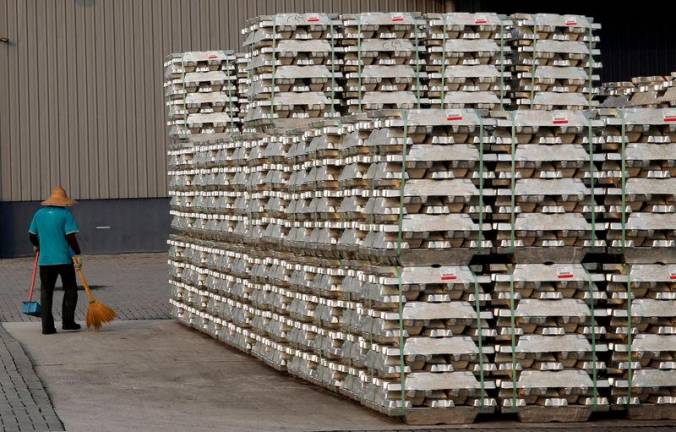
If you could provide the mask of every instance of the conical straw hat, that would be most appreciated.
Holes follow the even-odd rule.
[[[57,186],[52,189],[51,195],[45,200],[40,203],[44,206],[50,206],[67,207],[72,206],[77,203],[74,199],[69,198],[64,188],[60,186]]]

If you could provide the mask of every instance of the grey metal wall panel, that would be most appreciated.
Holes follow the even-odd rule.
[[[78,239],[84,254],[89,255],[94,254],[166,251],[166,242],[170,228],[169,200],[165,198],[145,199],[99,200],[82,200],[72,210],[80,229]],[[31,201],[21,202],[0,202],[0,236],[3,240],[0,244],[0,259],[31,255],[32,247],[28,239],[27,231],[33,215],[40,206],[39,202]]]
[[[242,40],[240,30],[247,18],[260,14],[309,11],[348,12],[397,10],[431,12],[444,10],[442,0],[51,0],[0,0],[0,35],[10,38],[10,44],[0,44],[0,201],[28,201],[42,199],[54,184],[63,184],[74,197],[81,199],[104,199],[166,197],[166,142],[162,84],[163,76],[162,64],[166,55],[175,51],[218,49],[239,49]]]

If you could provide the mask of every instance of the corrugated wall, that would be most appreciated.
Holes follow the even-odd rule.
[[[277,12],[312,11],[343,12],[376,11],[443,11],[443,0],[282,0],[0,0],[0,37],[8,37],[9,43],[0,43],[0,201],[25,201],[42,199],[54,184],[62,183],[75,198],[83,199],[166,197],[165,135],[162,86],[164,58],[169,52],[214,49],[237,49],[240,44],[240,28],[247,17]]]

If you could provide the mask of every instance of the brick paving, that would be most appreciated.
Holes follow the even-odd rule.
[[[45,388],[33,369],[32,363],[18,342],[10,336],[0,324],[0,431],[6,432],[21,431],[64,431],[62,423],[55,411]]]
[[[83,270],[85,275],[93,286],[95,295],[103,302],[115,309],[119,318],[124,320],[165,319],[170,318],[168,302],[169,293],[166,254],[129,254],[110,256],[85,256]],[[35,373],[31,361],[18,343],[0,326],[0,432],[27,431],[64,431],[63,424],[56,413],[46,390]],[[32,268],[32,260],[28,258],[0,260],[0,322],[35,321],[40,320],[21,314],[21,303],[26,299]],[[57,329],[60,329],[62,291],[58,282],[55,294],[53,310]],[[84,321],[87,305],[85,294],[80,288],[76,320]],[[39,300],[39,279],[34,299]]]
[[[170,319],[168,299],[169,295],[167,255],[162,253],[140,254],[84,256],[83,272],[94,289],[94,294],[103,302],[110,305],[118,314],[118,318],[124,320],[155,319]],[[38,320],[21,314],[21,304],[26,298],[31,276],[32,261],[29,257],[20,259],[0,260],[0,322],[12,322]],[[60,327],[62,292],[59,288],[61,282],[57,282],[53,308],[57,329]],[[79,291],[78,306],[75,319],[82,321],[85,317],[87,303],[84,291]],[[35,297],[39,300],[39,279]]]

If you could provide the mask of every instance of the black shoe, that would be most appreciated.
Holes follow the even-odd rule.
[[[55,328],[51,328],[53,329],[42,330],[42,334],[45,335],[56,334],[57,332]]]
[[[65,330],[79,330],[81,329],[81,325],[76,323],[71,323],[73,324],[63,325],[62,329]]]

